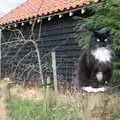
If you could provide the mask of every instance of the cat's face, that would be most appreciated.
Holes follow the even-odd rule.
[[[92,33],[92,38],[90,42],[90,48],[92,49],[96,49],[102,47],[109,49],[112,49],[112,43],[113,45],[112,39],[110,33],[110,31],[100,31],[95,29],[91,29],[91,30],[93,34]]]

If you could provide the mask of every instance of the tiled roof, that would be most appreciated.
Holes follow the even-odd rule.
[[[72,8],[76,8],[78,6],[83,6],[83,4],[84,4],[86,0],[28,0],[28,1],[8,14],[4,16],[4,17],[0,19],[0,24],[3,24],[15,22],[31,18],[37,16],[41,16],[54,13],[55,12],[61,11],[68,10]]]

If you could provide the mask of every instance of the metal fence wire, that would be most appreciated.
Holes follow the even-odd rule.
[[[37,39],[25,39],[24,35],[23,34],[20,30],[11,30],[7,29],[7,30],[3,32],[1,42],[1,74],[2,78],[7,77],[8,77],[18,83],[22,83],[27,84],[37,85],[41,84],[40,81],[41,81],[39,68],[40,66],[38,58],[38,53],[37,55],[36,49],[32,43],[28,41],[33,41],[37,45],[39,52],[41,61],[41,65],[44,81],[46,80],[48,76],[51,76],[52,79],[53,77],[52,63],[51,52],[54,51],[56,52],[56,62],[57,74],[57,78],[59,81],[70,82],[72,78],[72,74],[76,60],[78,59],[78,56],[74,55],[74,53],[70,53],[71,46],[68,45],[69,41],[70,43],[70,37],[69,39],[66,35],[66,39],[56,44],[52,47],[49,46],[45,47],[46,44],[44,42]],[[65,52],[66,47],[69,48],[69,50],[67,49]]]

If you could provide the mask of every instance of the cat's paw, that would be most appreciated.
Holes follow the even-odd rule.
[[[87,92],[104,92],[105,91],[105,87],[98,88],[94,88],[90,86],[86,87],[82,87],[82,91],[83,90]]]

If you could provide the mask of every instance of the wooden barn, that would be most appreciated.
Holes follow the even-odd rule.
[[[58,79],[70,81],[72,76],[72,72],[74,67],[74,65],[80,54],[80,48],[76,39],[74,27],[74,21],[73,16],[84,16],[86,13],[86,6],[90,3],[86,0],[28,0],[28,1],[0,19],[1,35],[0,33],[1,39],[1,77],[10,77],[18,82],[25,82],[34,83],[40,81],[39,77],[40,71],[38,70],[42,70],[43,76],[45,80],[47,76],[52,74],[51,52],[55,50],[56,56],[56,63]],[[40,53],[40,56],[36,53]],[[40,63],[41,65],[39,69]]]

